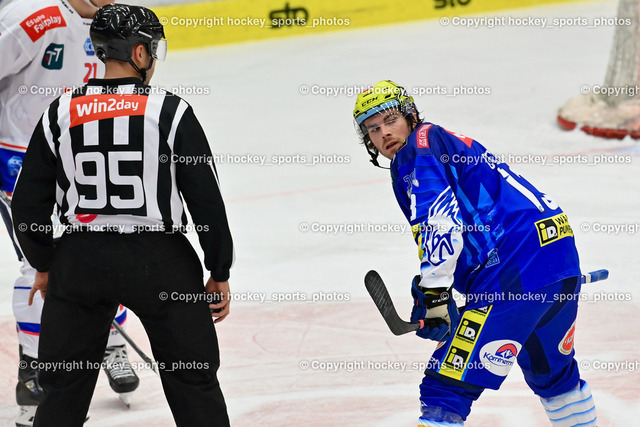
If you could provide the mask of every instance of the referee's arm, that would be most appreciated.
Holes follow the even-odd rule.
[[[205,255],[205,268],[209,270],[214,281],[223,282],[229,280],[229,271],[233,262],[233,246],[224,204],[218,184],[217,174],[212,155],[206,136],[190,105],[183,115],[177,127],[174,147],[175,153],[179,156],[191,156],[210,159],[210,163],[204,162],[194,164],[176,163],[176,178],[177,186],[185,201],[194,223],[197,227],[198,236]]]
[[[44,129],[42,117],[36,127],[30,141],[15,188],[11,205],[14,229],[18,241],[23,254],[32,266],[39,272],[48,272],[53,258],[54,251],[52,222],[51,218],[55,202],[56,182],[56,157],[50,147]],[[49,112],[48,108],[45,113]]]

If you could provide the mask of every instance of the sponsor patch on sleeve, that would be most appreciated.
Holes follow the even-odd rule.
[[[567,215],[563,213],[543,220],[535,222],[535,224],[538,234],[541,247],[566,237],[574,236],[571,226],[569,224]]]
[[[418,129],[416,137],[417,141],[417,147],[420,148],[428,148],[429,146],[428,133],[432,125],[431,124],[429,125],[423,125]]]
[[[66,23],[58,7],[56,6],[49,6],[51,7],[44,8],[32,14],[20,23],[21,26],[33,42],[34,42],[41,38],[48,30],[59,27],[65,27]]]
[[[61,44],[51,43],[45,50],[41,63],[42,66],[47,69],[58,70],[62,69],[63,64],[64,52],[64,45]]]

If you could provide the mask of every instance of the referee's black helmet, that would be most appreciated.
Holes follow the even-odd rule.
[[[126,62],[130,62],[132,49],[135,45],[142,44],[146,47],[149,54],[155,59],[164,60],[166,53],[166,41],[163,26],[154,12],[145,7],[120,4],[109,4],[100,8],[94,18],[90,28],[90,37],[97,56],[103,62],[109,58]]]

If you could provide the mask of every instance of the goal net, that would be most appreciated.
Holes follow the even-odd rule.
[[[559,110],[557,118],[560,127],[567,130],[572,130],[578,127],[586,133],[600,137],[621,139],[628,135],[635,139],[640,139],[640,31],[639,22],[640,2],[636,0],[620,0],[617,14],[619,23],[616,27],[606,75],[603,85],[593,88],[583,87],[585,94],[572,98]]]

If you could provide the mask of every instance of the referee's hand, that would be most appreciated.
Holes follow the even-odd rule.
[[[216,323],[220,322],[228,316],[230,309],[229,293],[230,289],[228,281],[220,282],[216,282],[210,276],[205,286],[205,291],[208,293],[214,293],[218,295],[221,301],[218,303],[209,305],[210,309],[214,309],[217,311],[211,313],[212,317],[218,318],[213,322]]]
[[[40,291],[43,299],[46,297],[47,286],[48,282],[48,272],[36,272],[34,284],[30,292],[28,301],[28,305],[31,306],[33,302],[33,298],[37,291]]]

